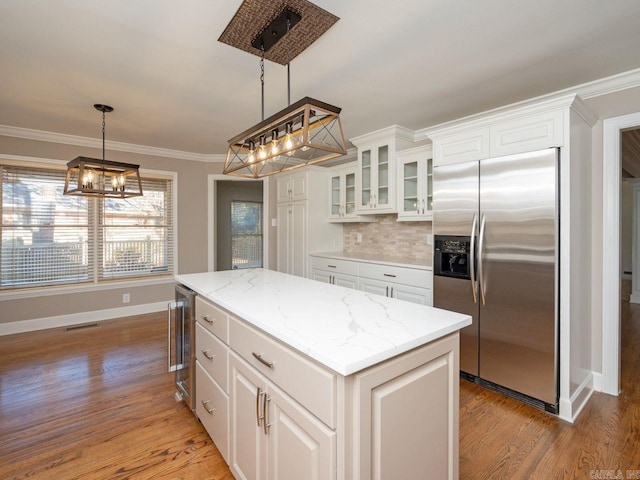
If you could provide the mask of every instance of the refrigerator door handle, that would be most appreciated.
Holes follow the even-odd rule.
[[[486,305],[485,296],[485,292],[483,274],[483,253],[484,237],[484,233],[486,222],[486,217],[483,213],[481,220],[478,243],[478,281],[482,305]]]
[[[177,302],[170,302],[168,305],[168,371],[171,372],[176,371],[177,367],[177,363],[173,364],[171,363],[172,351],[174,346],[172,342],[171,328],[172,312],[176,311],[178,306]],[[176,352],[176,363],[177,361],[177,350]],[[176,319],[177,322],[177,316]]]
[[[471,231],[470,238],[471,238],[470,249],[470,271],[472,291],[474,303],[475,305],[477,302],[477,282],[475,268],[475,235],[477,223],[477,214],[474,213]]]

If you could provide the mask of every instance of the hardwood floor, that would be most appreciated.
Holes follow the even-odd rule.
[[[0,337],[0,479],[32,478],[37,479],[205,479],[228,480],[233,478],[218,451],[196,418],[184,404],[174,399],[173,374],[167,373],[166,358],[166,315],[159,313],[98,323],[97,327],[67,331],[59,329]]]
[[[205,479],[228,480],[234,478],[202,426],[184,404],[174,400],[173,375],[166,372],[166,326],[164,313],[100,322],[96,327],[67,331],[59,329],[0,337],[0,479]],[[572,425],[531,407],[465,381],[461,380],[460,451],[460,479],[564,479],[617,478],[640,478],[640,388],[637,383],[640,372],[640,307],[623,302],[622,394],[618,397],[595,393],[576,423]]]
[[[460,395],[460,479],[606,479],[611,478],[640,479],[640,389],[638,382],[640,375],[640,305],[629,304],[627,294],[622,303],[622,356],[621,395],[617,397],[595,392],[574,425],[569,424],[534,408],[462,380]],[[625,281],[623,293],[630,287]]]

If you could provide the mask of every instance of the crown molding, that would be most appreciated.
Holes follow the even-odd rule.
[[[589,123],[593,125],[597,119],[579,99],[585,100],[633,88],[640,87],[640,68],[632,70],[547,94],[475,114],[421,129],[415,131],[415,142],[430,138],[432,133],[454,128],[462,124],[468,124],[485,119],[489,116],[497,116],[519,108],[522,108],[548,102],[552,103],[556,100],[573,96],[579,97],[573,109]]]
[[[105,141],[105,147],[110,150],[139,154],[210,163],[224,162],[226,159],[226,154],[203,154],[128,143],[112,141]],[[102,148],[102,140],[93,138],[30,129],[5,125],[0,125],[0,136],[5,136],[33,140],[78,146],[92,148]]]

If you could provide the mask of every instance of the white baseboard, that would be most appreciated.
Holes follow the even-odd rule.
[[[602,392],[602,374],[597,372],[592,372],[593,380],[593,387],[594,391],[601,392]]]
[[[167,310],[167,306],[170,300],[166,301],[140,305],[136,305],[96,311],[85,312],[41,318],[4,323],[0,323],[0,336],[46,329],[63,327],[129,316],[149,313],[163,311]]]
[[[594,372],[588,372],[584,379],[570,398],[561,398],[559,408],[559,417],[567,422],[574,423],[582,410],[587,403],[594,391]]]

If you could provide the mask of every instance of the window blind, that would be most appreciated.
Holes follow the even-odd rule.
[[[65,170],[6,165],[0,164],[1,195],[0,214],[0,289],[6,289],[106,281],[124,278],[172,274],[173,270],[173,181],[169,179],[142,179],[144,196],[121,199],[103,199],[63,195]]]
[[[120,199],[105,198],[100,206],[98,237],[99,252],[98,257],[99,279],[107,279],[164,274],[172,272],[173,266],[173,241],[172,182],[165,179],[146,179],[142,178],[143,196]]]
[[[86,198],[63,196],[65,172],[60,170],[7,166],[0,165],[1,175],[2,203],[0,207],[2,222],[0,232],[1,247],[0,254],[0,288],[10,288],[84,282],[91,281],[93,277],[93,242],[89,241],[90,227],[90,205]]]

